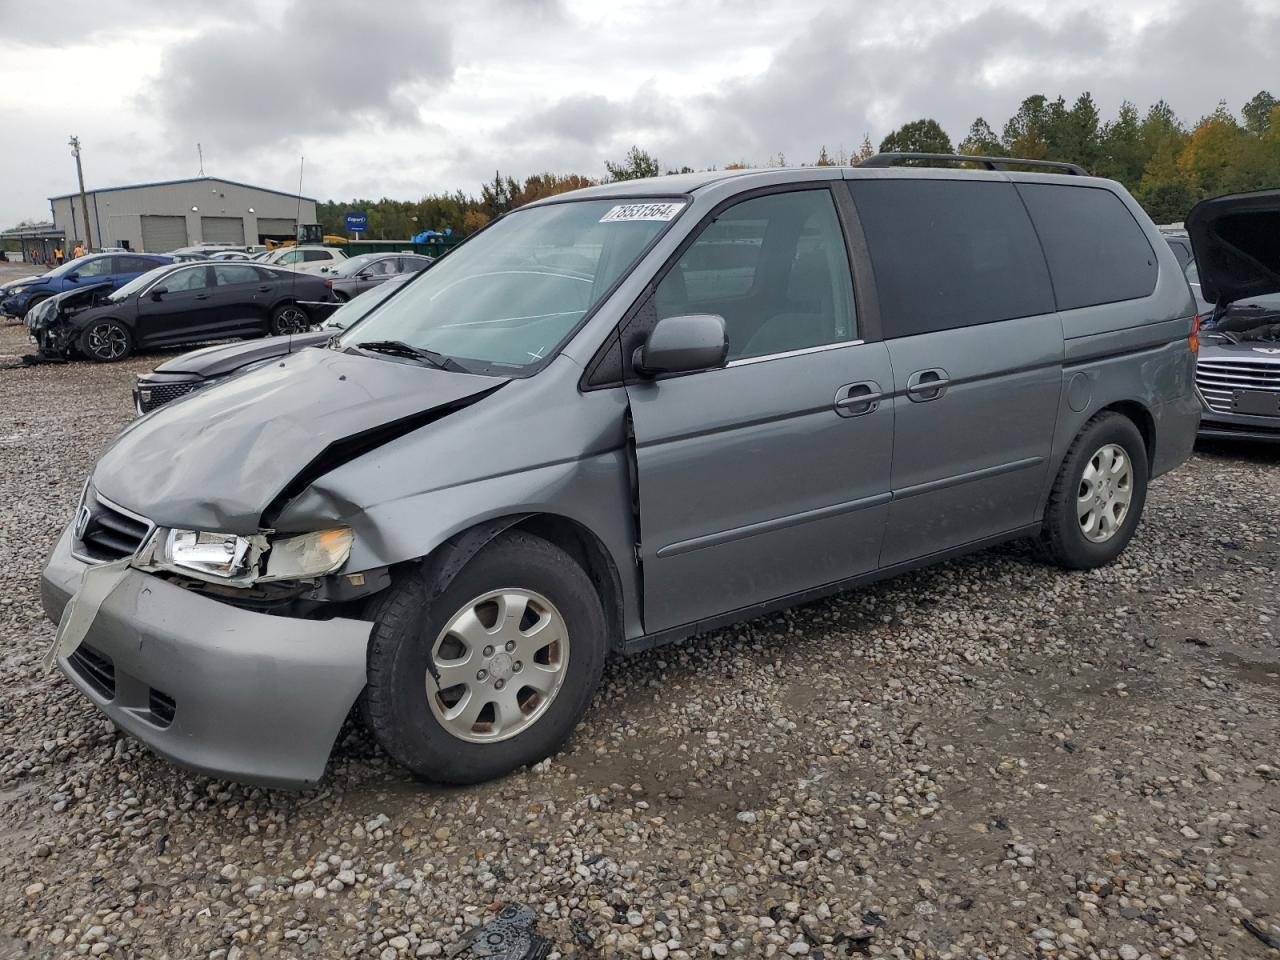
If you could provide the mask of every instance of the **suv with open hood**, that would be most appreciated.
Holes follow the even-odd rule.
[[[1148,479],[1173,469],[1191,453],[1200,411],[1194,389],[1195,307],[1174,255],[1125,189],[1070,165],[962,157],[987,169],[907,167],[885,154],[861,166],[706,172],[602,185],[539,201],[495,220],[327,345],[276,358],[134,420],[100,458],[42,576],[44,608],[59,627],[48,657],[113,721],[167,757],[202,771],[275,786],[315,782],[354,702],[388,754],[422,778],[464,784],[495,776],[553,753],[585,712],[609,655],[671,641],[1012,538],[1032,537],[1050,560],[1072,570],[1105,565],[1126,547],[1141,517]]]
[[[1197,389],[1203,402],[1201,434],[1206,436],[1280,441],[1280,189],[1224,196],[1200,202],[1190,213],[1185,223],[1195,251],[1195,263],[1188,267],[1188,277],[1202,310],[1202,346],[1196,373]]]

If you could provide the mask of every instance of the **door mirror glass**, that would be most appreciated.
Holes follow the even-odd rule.
[[[161,297],[169,292],[166,286],[159,286],[154,288],[150,291],[150,295],[153,300],[159,300]]]
[[[641,376],[650,377],[662,374],[687,372],[723,367],[729,350],[724,318],[714,314],[687,314],[660,319],[643,345],[636,349],[632,365]]]
[[[69,281],[74,281],[78,280],[80,275],[79,272],[72,272],[66,275],[66,279]]]

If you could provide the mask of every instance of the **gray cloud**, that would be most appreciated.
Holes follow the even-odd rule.
[[[203,143],[209,172],[286,188],[296,182],[297,155],[307,153],[307,192],[332,197],[414,197],[440,190],[477,191],[497,168],[516,177],[546,171],[603,176],[605,160],[620,158],[634,142],[655,154],[665,168],[765,161],[783,150],[791,163],[815,159],[819,148],[854,150],[866,131],[876,143],[891,129],[923,115],[936,118],[957,142],[979,114],[998,129],[1025,96],[1092,93],[1106,119],[1128,98],[1143,108],[1162,97],[1190,124],[1223,100],[1236,110],[1262,86],[1280,92],[1269,68],[1280,45],[1280,7],[1272,0],[1090,0],[1086,8],[1042,0],[923,0],[891,6],[866,0],[615,0],[606,5],[570,0],[440,0],[436,3],[360,5],[344,0],[281,0],[212,6],[193,0],[133,8],[127,17],[116,4],[65,0],[54,26],[44,8],[19,0],[0,0],[6,56],[0,67],[0,123],[21,134],[22,150],[0,155],[0,224],[47,210],[46,195],[71,189],[66,132],[82,135],[91,186],[194,174],[196,141]],[[95,83],[41,88],[32,64],[74,46],[72,66],[90,71]]]
[[[279,18],[210,29],[170,47],[164,54],[160,77],[142,100],[183,143],[199,140],[213,149],[265,151],[310,135],[366,132],[372,127],[411,127],[419,123],[419,84],[447,85],[454,72],[452,30],[426,6],[388,5],[365,6],[336,0],[293,0]]]

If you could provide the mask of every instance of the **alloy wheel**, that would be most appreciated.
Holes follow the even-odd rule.
[[[1077,493],[1077,512],[1081,531],[1087,539],[1095,543],[1103,543],[1115,535],[1126,519],[1133,496],[1134,468],[1126,451],[1116,443],[1103,445],[1086,463]]]
[[[278,334],[288,334],[301,332],[307,327],[307,315],[298,307],[285,307],[277,313],[276,324]]]
[[[477,597],[455,613],[435,640],[431,653],[434,671],[425,678],[427,696],[434,715],[448,733],[464,741],[475,743],[495,742],[515,736],[534,724],[545,712],[559,692],[566,674],[570,649],[568,632],[562,616],[550,601],[532,590],[506,587]]]
[[[101,323],[91,328],[88,334],[87,343],[90,351],[95,358],[106,361],[117,360],[127,352],[128,344],[128,338],[124,330],[112,323]]]

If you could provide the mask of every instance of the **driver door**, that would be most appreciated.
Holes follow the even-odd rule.
[[[216,328],[217,303],[212,294],[212,266],[201,263],[179,269],[164,275],[139,295],[137,331],[139,344],[162,344],[169,341],[199,339],[201,334]]]
[[[627,378],[636,458],[645,629],[650,632],[686,625],[868,572],[876,567],[887,518],[893,423],[890,404],[855,399],[892,389],[892,373],[885,344],[859,341],[848,255],[832,194],[825,184],[811,189],[795,187],[742,201],[719,212],[671,267],[623,334],[625,357],[641,329],[666,316],[715,312],[724,318],[729,341],[729,363],[723,368],[650,380]]]

